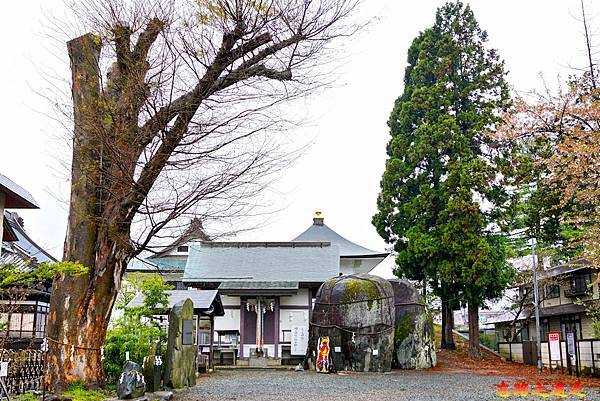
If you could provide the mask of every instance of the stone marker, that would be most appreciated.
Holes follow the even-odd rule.
[[[332,278],[324,283],[318,291],[310,325],[309,347],[308,352],[309,364],[313,365],[318,351],[317,346],[319,338],[329,337],[330,341],[329,357],[332,371],[348,370],[352,371],[381,372],[390,371],[393,351],[394,321],[394,295],[391,284],[383,278],[366,274],[357,274]]]
[[[420,369],[434,367],[436,363],[435,346],[432,321],[425,308],[420,295],[412,284],[405,280],[390,280],[392,284],[395,298],[395,323],[393,367],[403,369]]]
[[[144,378],[146,383],[146,392],[153,392],[161,390],[161,364],[162,364],[160,356],[151,355],[144,358],[143,369]]]
[[[195,385],[195,365],[196,347],[193,343],[184,345],[184,334],[186,339],[185,343],[188,343],[187,339],[190,334],[184,332],[184,320],[193,320],[194,314],[192,301],[189,298],[174,305],[169,314],[169,325],[167,347],[167,351],[165,361],[164,382],[165,386],[176,389],[186,387],[190,387]]]
[[[145,392],[145,383],[143,374],[142,374],[139,366],[134,362],[130,361],[126,361],[123,367],[123,370],[117,383],[117,396],[121,399],[131,399],[143,396]]]

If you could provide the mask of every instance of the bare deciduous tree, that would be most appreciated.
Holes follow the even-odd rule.
[[[356,0],[146,0],[77,0],[73,9],[87,34],[68,41],[72,75],[73,124],[72,188],[64,260],[77,260],[90,269],[87,276],[55,278],[47,331],[50,343],[47,383],[58,392],[73,380],[82,380],[91,388],[103,386],[102,348],[110,315],[128,261],[150,246],[150,241],[187,213],[197,213],[206,218],[224,218],[253,207],[247,200],[264,187],[266,177],[286,163],[272,133],[280,133],[286,121],[279,106],[320,86],[323,82],[316,67],[330,58],[330,41],[354,32],[358,26],[344,22],[356,7]]]

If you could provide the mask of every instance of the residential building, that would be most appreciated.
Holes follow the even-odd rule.
[[[0,346],[13,349],[30,348],[39,348],[44,337],[47,319],[52,284],[51,281],[34,286],[13,286],[9,289],[4,289],[0,298]],[[0,264],[15,264],[24,269],[31,269],[37,267],[39,263],[56,261],[53,257],[28,236],[25,230],[23,221],[16,213],[4,211],[4,229],[2,245],[2,252],[0,256]]]
[[[575,362],[582,368],[600,366],[600,340],[594,330],[593,318],[588,311],[598,310],[600,303],[600,292],[597,273],[586,259],[578,259],[544,270],[539,274],[540,326],[542,346],[542,358],[545,364],[548,358],[548,332],[558,332],[563,343],[563,355],[566,355],[565,340],[571,335],[578,348]],[[509,312],[491,319],[495,327],[501,353],[513,354],[510,358],[527,363],[536,363],[536,330],[532,288],[531,283],[520,285],[518,289],[522,307],[520,313]],[[508,348],[507,343],[525,343],[525,347],[517,346]],[[565,360],[562,365],[567,365]]]

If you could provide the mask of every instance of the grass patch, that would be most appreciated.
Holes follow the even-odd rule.
[[[70,398],[74,401],[102,401],[106,398],[111,396],[110,393],[98,390],[85,390],[83,382],[78,381],[71,383],[67,389],[62,395]]]
[[[13,400],[18,401],[38,401],[39,399],[35,394],[31,393],[26,393],[13,398]]]

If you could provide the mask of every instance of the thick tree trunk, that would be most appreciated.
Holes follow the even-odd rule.
[[[68,42],[72,73],[72,92],[74,111],[74,124],[71,199],[63,260],[80,262],[90,270],[86,275],[75,277],[58,276],[54,280],[48,320],[47,334],[49,342],[49,350],[46,380],[49,389],[59,393],[72,381],[83,380],[90,389],[104,386],[103,357],[103,348],[108,322],[118,287],[114,282],[121,280],[117,269],[123,269],[127,259],[114,244],[108,242],[103,220],[100,215],[101,196],[99,192],[100,184],[101,143],[98,130],[101,125],[98,121],[100,117],[98,102],[100,86],[98,62],[101,44],[96,36],[88,34]]]
[[[481,350],[479,345],[480,341],[479,334],[479,320],[478,305],[473,303],[469,302],[468,307],[469,333],[469,357],[473,359],[482,359],[482,355]]]
[[[452,331],[454,326],[453,313],[453,308],[452,303],[450,300],[442,298],[442,335],[441,348],[454,350],[456,347],[453,338],[453,333]]]

